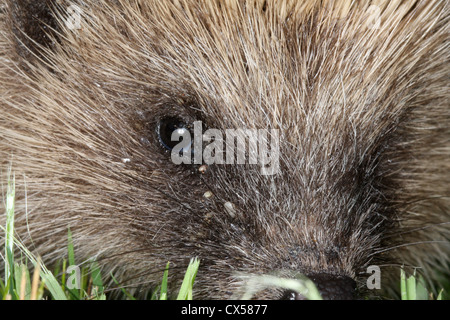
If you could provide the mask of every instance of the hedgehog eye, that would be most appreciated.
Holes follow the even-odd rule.
[[[182,119],[175,117],[168,117],[160,120],[157,130],[159,140],[163,147],[170,151],[179,144],[182,138],[179,140],[172,141],[172,136],[175,132],[177,137],[183,137],[188,134],[190,135],[189,125],[185,123]],[[188,145],[182,147],[190,147],[190,142]]]

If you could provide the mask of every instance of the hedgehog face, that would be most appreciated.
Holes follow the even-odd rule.
[[[202,259],[195,292],[199,298],[236,298],[254,275],[275,275],[292,279],[303,273],[315,281],[325,298],[356,298],[356,286],[363,292],[369,265],[388,266],[381,271],[385,290],[397,265],[421,266],[429,279],[434,279],[430,264],[440,261],[442,270],[448,266],[441,252],[448,250],[448,200],[448,125],[440,120],[448,115],[448,50],[445,44],[448,8],[440,1],[419,1],[371,6],[346,1],[321,5],[312,1],[282,5],[277,1],[231,2],[151,1],[130,3],[125,1],[62,2],[51,10],[48,3],[36,5],[31,0],[8,4],[7,17],[11,27],[1,24],[7,36],[0,44],[6,53],[0,76],[12,80],[1,89],[0,108],[7,116],[0,124],[0,151],[2,155],[14,154],[14,166],[27,177],[30,232],[39,252],[51,262],[63,252],[69,225],[81,257],[96,256],[107,273],[112,270],[122,283],[146,292],[160,281],[159,271],[170,261],[175,268],[184,267],[192,256]],[[298,294],[276,288],[258,292],[257,298],[304,298]],[[181,274],[172,276],[173,287],[181,281]],[[27,230],[19,217],[17,230]],[[173,161],[182,154],[185,161]]]

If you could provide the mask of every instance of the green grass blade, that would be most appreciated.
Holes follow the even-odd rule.
[[[51,272],[46,268],[44,264],[37,259],[24,245],[15,239],[14,238],[14,242],[16,246],[25,256],[27,260],[31,262],[36,269],[37,264],[39,263],[41,271],[40,275],[42,279],[45,283],[51,294],[54,299],[61,300],[68,300],[64,293],[63,289],[59,286],[58,282]]]
[[[416,285],[416,300],[429,300],[429,293],[425,285],[425,282],[423,278],[421,277],[415,278],[417,278]]]
[[[429,292],[426,287],[424,279],[416,274],[416,271],[413,272],[415,273],[407,278],[405,271],[401,268],[400,280],[401,300],[429,300],[430,296]]]
[[[416,300],[417,296],[416,291],[416,281],[415,276],[411,276],[407,278],[406,282],[407,296],[407,300]]]
[[[66,287],[66,268],[67,260],[65,259],[63,259],[62,264],[61,282],[61,285],[64,290]]]
[[[192,296],[193,286],[199,266],[200,262],[197,258],[193,259],[192,258],[188,267],[182,284],[178,295],[177,300],[192,300]]]
[[[67,297],[61,287],[57,280],[53,274],[47,270],[47,273],[45,270],[44,273],[40,275],[43,281],[44,281],[54,300],[68,300]]]
[[[25,295],[23,297],[24,300],[30,300],[31,292],[31,284],[29,271],[26,265],[22,263],[23,264],[20,264],[16,263],[14,272],[15,276],[15,284],[16,292],[19,298],[21,294]],[[24,292],[22,294],[22,290],[23,288]],[[24,284],[21,282],[24,280]]]
[[[92,261],[91,264],[91,271],[92,285],[97,288],[97,294],[101,295],[104,291],[104,287],[103,282],[101,277],[101,273],[100,268],[98,262],[94,261]]]
[[[113,273],[110,273],[111,278],[121,290],[124,295],[126,296],[131,300],[135,300],[137,299],[133,296],[122,287],[120,286],[118,281],[113,275]]]
[[[2,280],[1,278],[0,280],[0,300],[3,300],[5,294],[3,293],[7,292],[5,290],[5,285]]]
[[[76,267],[75,259],[75,255],[73,241],[72,234],[70,228],[68,228],[68,260],[69,266],[67,267]],[[81,289],[81,283],[77,283],[76,282],[75,287],[71,287],[75,284],[71,283],[68,289],[69,293],[69,296],[73,298],[73,300],[80,300],[81,294],[79,290],[77,289],[78,285]],[[71,279],[81,282],[81,279],[77,279],[79,278],[74,274],[73,274],[68,278]]]
[[[13,278],[14,268],[14,217],[15,195],[15,176],[11,172],[11,167],[8,173],[8,178],[6,198],[6,218],[5,241],[5,278],[6,288],[10,295],[14,294]]]
[[[168,278],[168,274],[170,262],[168,262],[165,269],[161,286],[160,295],[160,300],[167,300],[167,296]]]
[[[401,300],[407,300],[408,298],[407,288],[406,281],[406,274],[403,268],[401,268],[400,271],[400,286]]]

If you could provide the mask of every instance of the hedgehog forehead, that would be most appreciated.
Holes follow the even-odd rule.
[[[292,127],[298,124],[310,124],[327,122],[326,117],[348,118],[352,115],[352,122],[365,121],[366,106],[379,97],[376,81],[366,82],[365,70],[371,66],[359,60],[348,59],[347,55],[355,54],[351,50],[353,44],[363,38],[363,30],[350,32],[335,23],[323,24],[320,34],[315,28],[307,28],[314,19],[311,15],[302,14],[294,15],[282,23],[273,23],[259,7],[249,8],[237,15],[221,14],[214,15],[210,7],[199,5],[198,10],[190,10],[189,14],[171,5],[172,10],[155,9],[158,15],[150,10],[137,11],[125,6],[129,14],[115,15],[113,21],[105,20],[86,29],[82,35],[74,40],[82,50],[75,49],[83,61],[95,61],[98,80],[115,79],[123,86],[127,84],[146,83],[148,87],[174,99],[190,96],[201,102],[198,107],[216,119],[234,121],[233,125],[249,123],[248,118],[255,126]],[[107,37],[110,41],[98,38],[102,34],[97,28],[104,28],[115,36]],[[275,19],[283,20],[281,13],[274,7]],[[112,56],[103,54],[104,50],[115,52]],[[219,10],[226,11],[229,7],[220,7]],[[342,36],[343,30],[351,35]]]

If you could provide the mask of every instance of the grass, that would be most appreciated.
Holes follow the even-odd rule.
[[[78,268],[75,257],[75,252],[70,229],[68,230],[67,259],[63,259],[52,272],[34,255],[14,237],[14,225],[15,177],[9,172],[5,203],[6,211],[6,226],[0,226],[5,234],[5,251],[3,259],[5,264],[4,268],[5,272],[4,279],[0,279],[0,300],[39,300],[43,299],[60,300],[104,300],[108,297],[102,280],[101,269],[96,261],[91,261]],[[265,275],[267,276],[249,276],[244,294],[239,299],[250,299],[260,290],[276,287],[294,291],[304,295],[307,299],[318,300],[322,299],[314,283],[305,277],[300,276],[296,279],[288,279]],[[442,289],[436,298],[426,290],[421,278],[414,274],[407,277],[403,269],[400,269],[400,278],[401,300],[440,300],[449,299]],[[193,287],[200,264],[199,259],[195,258],[190,261],[176,300],[193,300]],[[151,300],[165,300],[169,299],[168,284],[170,263],[167,264],[162,276],[161,285],[152,293]],[[123,296],[131,300],[136,299],[122,287]],[[15,252],[20,253],[20,258],[14,258],[18,256]]]
[[[14,242],[25,255],[27,263],[19,262],[12,259],[5,260],[5,269],[10,270],[5,275],[4,281],[0,280],[0,299],[5,300],[39,300],[43,299],[58,300],[106,300],[106,295],[101,275],[101,271],[97,262],[93,261],[80,268],[75,265],[73,245],[69,230],[68,255],[68,260],[64,260],[51,272],[44,266],[40,259],[33,256],[27,249],[16,242]],[[193,297],[193,288],[195,279],[200,263],[199,259],[192,259],[188,267],[182,284],[178,293],[177,300],[191,300]],[[162,279],[160,294],[151,296],[153,300],[167,300],[168,296],[168,281],[169,263],[168,263]],[[131,300],[135,300],[135,298],[123,289],[124,296]],[[31,263],[34,267],[34,273],[30,274],[28,263]]]
[[[421,277],[416,275],[416,272],[408,277],[402,268],[400,271],[400,288],[401,300],[448,300],[445,298],[444,289],[441,289],[436,298],[427,290],[425,284],[424,286],[424,281]]]
[[[106,295],[99,265],[96,261],[91,261],[81,267],[76,266],[75,252],[70,229],[68,231],[68,242],[67,246],[68,258],[59,263],[53,271],[49,271],[39,258],[34,256],[14,235],[15,178],[9,170],[7,189],[5,200],[6,214],[6,227],[0,226],[5,233],[5,254],[3,258],[5,265],[5,275],[3,281],[0,277],[0,300],[39,300],[43,299],[60,300],[106,300]],[[187,300],[193,298],[193,288],[200,262],[197,258],[191,260],[178,293],[177,300]],[[159,296],[155,293],[151,299],[168,300],[168,284],[169,262],[164,272]],[[136,299],[122,288],[125,297],[132,300]],[[21,255],[20,259],[15,259],[15,248]],[[31,275],[30,271],[30,264],[34,270]]]

